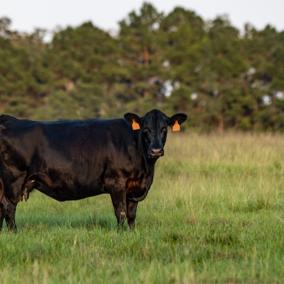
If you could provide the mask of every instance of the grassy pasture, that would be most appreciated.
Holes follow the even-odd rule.
[[[164,157],[157,162],[155,180],[147,198],[139,204],[138,209],[136,230],[132,232],[126,229],[122,232],[116,232],[116,221],[109,196],[100,196],[74,202],[59,203],[38,192],[32,193],[27,203],[23,202],[18,205],[16,220],[19,229],[17,234],[6,232],[6,226],[0,237],[0,283],[204,283],[283,283],[284,273],[284,136],[262,135],[227,134],[223,136],[201,136],[181,133],[169,135]]]

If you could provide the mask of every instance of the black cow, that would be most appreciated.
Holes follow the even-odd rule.
[[[129,226],[134,227],[135,223],[137,204],[145,198],[153,181],[155,163],[159,157],[164,155],[164,146],[166,142],[168,126],[179,127],[188,117],[184,114],[176,114],[170,118],[160,111],[155,109],[140,117],[129,112],[122,119],[70,121],[44,122],[21,120],[5,115],[0,116],[0,228],[1,230],[4,217],[10,230],[16,229],[15,220],[17,202],[28,199],[30,193],[34,188],[59,201],[75,200],[106,193],[110,194],[118,223],[122,226],[127,216]]]

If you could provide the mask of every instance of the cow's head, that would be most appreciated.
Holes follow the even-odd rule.
[[[187,119],[187,115],[180,113],[174,115],[170,118],[160,111],[155,109],[147,113],[145,116],[141,117],[135,114],[131,113],[127,113],[123,116],[126,120],[132,127],[134,131],[140,129],[139,131],[142,131],[142,138],[147,146],[147,157],[156,159],[164,155],[164,147],[166,140],[167,136],[168,126],[172,126],[179,127]]]

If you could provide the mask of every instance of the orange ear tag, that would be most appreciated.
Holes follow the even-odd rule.
[[[173,127],[173,131],[180,131],[180,124],[179,126],[178,121],[176,121]]]
[[[133,130],[139,130],[140,128],[139,124],[133,119],[133,122],[132,126]]]

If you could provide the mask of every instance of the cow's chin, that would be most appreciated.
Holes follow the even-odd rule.
[[[157,159],[165,155],[163,154],[161,155],[149,155],[148,158],[153,159]]]

